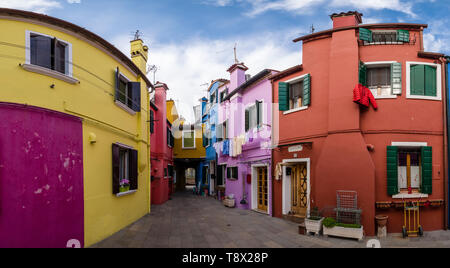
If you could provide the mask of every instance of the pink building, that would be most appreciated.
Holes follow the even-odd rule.
[[[218,124],[216,128],[218,141],[215,145],[218,156],[217,173],[225,179],[226,196],[233,195],[238,208],[255,210],[272,215],[271,178],[271,142],[272,86],[269,77],[278,72],[266,69],[252,77],[246,74],[247,68],[243,63],[237,63],[229,68],[230,82],[219,88],[219,99]]]

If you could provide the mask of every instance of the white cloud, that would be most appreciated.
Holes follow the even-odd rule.
[[[70,4],[80,4],[81,2],[81,0],[68,0],[66,1]]]
[[[344,8],[360,10],[380,10],[385,9],[392,10],[404,13],[414,17],[416,16],[412,10],[413,4],[404,0],[372,0],[368,1],[354,0],[330,0],[332,1],[324,0],[205,0],[204,3],[211,4],[218,6],[227,6],[238,3],[246,3],[251,6],[251,10],[245,13],[250,16],[256,16],[271,10],[283,11],[299,15],[300,14],[309,14],[314,12],[316,8],[326,7],[329,9]]]
[[[56,8],[60,8],[61,6],[60,2],[52,0],[0,0],[0,7],[7,8],[26,10],[35,12],[44,13],[45,13],[51,9]]]
[[[219,78],[229,79],[229,75],[226,71],[233,63],[234,57],[233,48],[236,41],[238,45],[238,59],[246,64],[249,68],[248,74],[254,75],[266,68],[272,69],[283,70],[301,63],[301,48],[299,44],[293,44],[291,39],[286,39],[285,36],[290,36],[297,31],[280,33],[268,33],[264,35],[245,36],[218,40],[212,40],[204,38],[197,38],[180,43],[158,44],[150,45],[149,63],[157,65],[159,69],[156,74],[156,80],[167,83],[170,89],[168,96],[176,101],[178,110],[191,123],[194,119],[193,106],[198,105],[201,97],[206,96],[208,86],[200,86]],[[123,53],[129,53],[129,37],[121,36],[112,41]],[[153,74],[148,74],[149,79],[153,82]]]

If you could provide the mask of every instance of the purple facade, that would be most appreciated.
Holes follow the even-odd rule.
[[[68,240],[77,239],[83,247],[84,239],[83,161],[82,121],[78,118],[38,108],[14,104],[0,103],[0,247],[46,247],[59,248],[66,247]]]
[[[215,145],[218,155],[218,165],[223,166],[223,175],[226,180],[226,196],[234,195],[237,208],[254,210],[272,215],[271,149],[272,101],[272,84],[268,78],[277,72],[272,70],[265,70],[252,77],[244,75],[247,69],[243,64],[236,64],[229,69],[230,75],[230,84],[219,89],[219,96],[226,95],[221,92],[228,90],[227,96],[221,103],[219,109],[219,125],[224,124],[219,129],[223,129],[224,140]],[[224,150],[224,143],[230,143],[229,149]]]

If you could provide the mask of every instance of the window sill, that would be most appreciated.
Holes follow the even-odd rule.
[[[301,111],[305,110],[309,108],[309,106],[305,106],[301,107],[293,109],[283,112],[284,116],[285,115],[293,113],[300,111]]]
[[[379,96],[374,96],[375,99],[396,99],[399,97],[396,95],[383,95]]]
[[[22,64],[21,66],[24,70],[52,77],[66,82],[72,84],[76,84],[80,83],[80,81],[72,77],[53,70],[45,68],[40,66],[29,64]]]
[[[428,198],[429,195],[427,194],[417,193],[409,194],[405,193],[402,193],[392,196],[393,199],[407,199],[424,198]]]
[[[427,100],[438,101],[442,101],[442,98],[440,97],[425,96],[417,95],[407,95],[407,99],[418,99]]]
[[[137,192],[137,190],[131,190],[129,191],[116,194],[116,197],[120,197],[129,195],[133,194]]]
[[[184,147],[181,149],[186,150],[195,150],[196,148],[195,147],[191,148],[186,148]]]
[[[130,114],[134,116],[135,114],[136,116],[136,112],[131,109],[127,106],[118,100],[116,100],[115,103],[116,105]]]

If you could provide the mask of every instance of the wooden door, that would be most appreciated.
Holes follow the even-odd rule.
[[[257,197],[258,205],[258,210],[264,211],[267,212],[268,208],[268,192],[267,171],[267,167],[262,167],[257,169],[257,191],[258,199]]]
[[[291,212],[296,216],[302,217],[306,217],[307,213],[308,200],[307,185],[307,176],[308,172],[306,163],[302,163],[292,168],[291,179],[291,201],[292,207]]]

